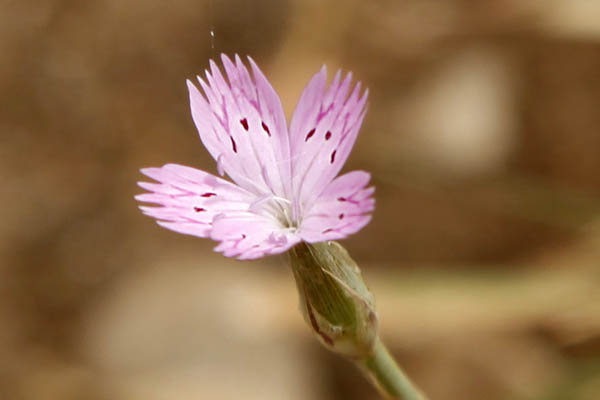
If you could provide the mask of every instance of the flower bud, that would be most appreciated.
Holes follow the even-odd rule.
[[[375,310],[374,298],[365,285],[359,268],[342,246],[335,242],[306,243],[302,242],[289,251],[290,261],[299,293],[300,307],[305,320],[319,340],[330,350],[345,356],[362,359],[371,355],[378,335],[377,318]]]

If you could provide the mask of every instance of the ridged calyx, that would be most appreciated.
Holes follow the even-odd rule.
[[[359,268],[342,246],[335,242],[308,243],[301,242],[289,251],[290,261],[299,293],[301,311],[306,321],[320,341],[333,352],[349,357],[362,359],[371,355],[378,335],[378,327],[374,299],[364,282]]]

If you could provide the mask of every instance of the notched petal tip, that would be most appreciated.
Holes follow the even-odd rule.
[[[345,80],[349,80],[347,81],[352,82],[353,78],[353,74],[352,71],[348,71],[345,76],[344,79]]]
[[[155,183],[143,181],[137,181],[137,186],[141,187],[141,188],[146,190],[149,192],[155,192],[160,188],[164,186],[162,183]]]
[[[211,73],[214,73],[215,70],[219,70],[217,63],[212,59],[209,60],[209,65]]]
[[[140,169],[140,172],[144,175],[153,179],[159,181],[162,174],[162,169],[157,167],[146,167],[148,168],[144,168]]]
[[[366,86],[363,92],[363,94],[361,98],[361,102],[363,99],[367,99],[369,95],[369,88],[367,87]]]
[[[249,56],[247,56],[252,72],[252,73],[254,80],[257,84],[261,81],[269,83],[268,82],[268,80],[262,71],[258,66],[254,60]]]
[[[249,63],[253,68],[260,69],[255,61],[251,56],[247,55],[246,54],[246,59],[247,59]]]
[[[221,53],[220,56],[221,60],[225,65],[225,63],[229,63],[232,64],[232,62],[228,55],[225,53]],[[237,52],[234,56],[234,57],[237,56]]]
[[[188,89],[190,96],[197,94],[199,94],[199,90],[198,89],[192,81],[193,80],[187,79],[186,80],[186,85]],[[200,81],[200,77],[198,76],[197,77]]]
[[[140,202],[147,203],[151,203],[158,204],[162,203],[162,199],[161,196],[153,192],[146,192],[148,193],[143,193],[135,195],[134,199]]]
[[[242,63],[242,62],[241,58],[238,53],[235,53],[234,56],[234,60],[237,66],[238,65]]]

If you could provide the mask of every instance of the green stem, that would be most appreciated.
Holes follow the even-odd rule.
[[[414,385],[397,364],[381,340],[377,337],[372,355],[365,359],[357,362],[359,366],[371,380],[385,398],[390,399],[415,400],[426,400],[426,398]]]

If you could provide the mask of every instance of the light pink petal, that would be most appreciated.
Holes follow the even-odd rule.
[[[331,85],[326,89],[326,71],[324,66],[311,80],[305,89],[294,112],[290,126],[290,140],[292,163],[293,188],[298,208],[294,211],[301,214],[303,209],[307,209],[339,172],[347,159],[357,136],[365,114],[365,106],[368,94],[367,89],[360,95],[360,82],[351,89],[353,76],[349,73],[341,80],[341,72],[337,73]]]
[[[152,203],[156,206],[139,206],[143,213],[157,220],[159,225],[179,233],[214,239],[221,242],[216,249],[229,257],[237,257],[241,259],[259,258],[265,255],[280,253],[285,251],[300,241],[299,237],[286,228],[263,207],[254,205],[261,200],[254,193],[206,172],[192,168],[174,164],[168,164],[160,168],[146,168],[141,172],[160,183],[139,182],[139,185],[150,192],[134,196],[139,202]]]
[[[214,249],[229,257],[236,257],[240,259],[253,259],[262,257],[266,255],[282,253],[300,241],[299,237],[269,218],[249,212],[217,216],[214,220],[210,238],[222,242]]]
[[[139,186],[151,191],[135,196],[138,201],[157,205],[155,206],[139,206],[143,213],[158,220],[160,225],[174,231],[201,237],[209,237],[214,217],[221,214],[247,210],[255,196],[247,191],[231,183],[203,171],[175,164],[168,164],[160,168],[146,168],[141,172],[160,183],[139,182]]]
[[[363,171],[352,171],[333,180],[325,189],[306,213],[299,230],[298,235],[307,242],[315,242],[341,239],[362,229],[371,219],[370,212],[374,210],[375,201],[371,196],[374,191],[373,187],[366,187],[370,179],[370,175]]]
[[[279,98],[256,64],[250,59],[253,77],[237,55],[234,63],[226,55],[221,56],[226,75],[226,79],[213,61],[210,62],[210,72],[206,71],[206,81],[198,78],[203,94],[188,80],[188,85],[192,115],[202,141],[207,149],[217,162],[220,170],[226,172],[238,185],[255,194],[271,193],[283,197],[291,197],[291,180],[289,148],[287,129],[282,106]]]

